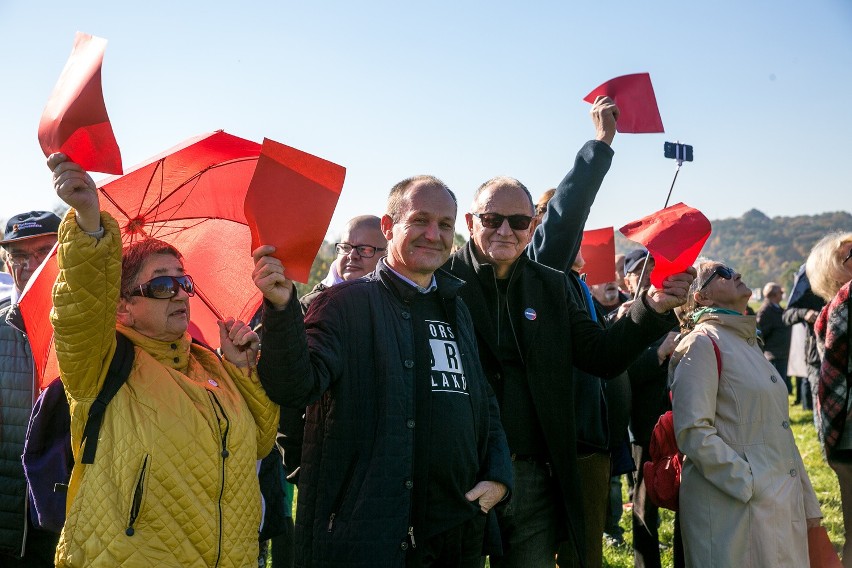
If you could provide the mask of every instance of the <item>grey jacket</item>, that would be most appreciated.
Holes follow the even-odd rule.
[[[36,393],[35,389],[33,363],[30,347],[25,334],[20,331],[24,326],[16,305],[0,308],[0,553],[10,555],[21,556],[24,546],[26,533],[27,491],[21,459],[28,423]]]

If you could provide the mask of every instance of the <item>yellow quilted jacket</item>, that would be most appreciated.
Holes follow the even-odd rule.
[[[56,554],[57,566],[221,567],[256,566],[261,505],[255,462],[272,448],[278,423],[278,407],[268,399],[254,370],[250,372],[224,362],[206,348],[192,344],[188,335],[172,343],[159,342],[122,326],[118,327],[135,344],[135,357],[130,377],[107,408],[93,465],[75,464],[69,488],[67,518]],[[72,210],[59,228],[59,275],[53,290],[54,308],[51,318],[55,331],[56,352],[72,415],[72,445],[76,462],[82,456],[81,437],[89,408],[103,384],[115,348],[116,310],[120,292],[121,242],[117,222],[103,212],[101,220],[107,234],[98,240],[79,230]]]

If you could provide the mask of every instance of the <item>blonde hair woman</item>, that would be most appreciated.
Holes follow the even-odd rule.
[[[852,525],[852,399],[849,386],[852,375],[852,358],[850,354],[850,338],[848,329],[850,318],[850,281],[852,277],[852,232],[835,232],[826,236],[815,245],[808,259],[806,268],[813,290],[828,302],[818,317],[814,326],[821,363],[819,380],[814,398],[814,414],[818,432],[827,461],[838,477],[846,538],[843,553],[844,566],[852,568],[852,540],[849,536]]]

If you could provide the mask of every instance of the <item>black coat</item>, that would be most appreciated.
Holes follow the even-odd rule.
[[[431,429],[428,382],[416,381],[414,318],[409,300],[401,296],[383,262],[372,275],[331,287],[315,298],[304,320],[296,295],[283,311],[264,311],[264,341],[258,368],[263,385],[272,401],[297,409],[308,406],[300,474],[296,526],[296,566],[404,567],[409,540],[409,527],[418,525],[419,519],[413,518],[414,492],[425,492],[429,467],[440,467],[446,456],[430,456],[428,464],[415,462],[415,428]],[[440,270],[436,275],[438,290],[454,328],[472,402],[480,463],[478,480],[500,481],[512,489],[512,467],[493,392],[482,375],[470,314],[456,294],[463,283]]]
[[[646,345],[673,327],[677,321],[672,314],[658,315],[646,306],[644,300],[635,302],[627,314],[611,327],[604,330],[590,319],[586,311],[573,300],[565,274],[532,261],[524,255],[517,260],[513,268],[508,288],[510,314],[532,308],[536,314],[535,319],[520,318],[521,323],[515,334],[523,359],[533,401],[562,497],[561,503],[566,525],[561,528],[566,537],[570,535],[579,551],[583,551],[582,500],[576,460],[576,439],[572,369],[576,366],[602,378],[614,377],[622,372]],[[504,372],[497,354],[497,338],[490,311],[497,308],[487,305],[482,281],[476,274],[471,242],[454,254],[445,266],[450,272],[468,283],[459,291],[473,318],[482,366],[499,399],[502,391],[501,377]]]
[[[786,360],[789,355],[791,335],[791,328],[786,325],[783,320],[784,309],[768,301],[764,300],[757,313],[757,325],[761,333],[761,337],[764,343],[763,350],[768,360],[781,359]]]

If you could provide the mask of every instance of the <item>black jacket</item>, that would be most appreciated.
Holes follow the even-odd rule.
[[[529,308],[535,311],[535,318],[521,318],[519,328],[514,331],[524,361],[526,376],[552,465],[561,493],[561,505],[566,523],[561,532],[572,538],[578,551],[583,551],[582,501],[576,459],[576,437],[572,372],[574,365],[604,379],[620,374],[646,345],[673,327],[677,321],[672,313],[662,317],[646,307],[644,300],[635,302],[627,314],[610,328],[602,330],[573,299],[565,274],[532,261],[524,255],[516,261],[511,274],[508,289],[510,313],[522,313]],[[482,366],[499,399],[502,392],[502,368],[497,351],[497,339],[490,311],[497,308],[487,305],[482,280],[476,275],[472,246],[470,242],[452,256],[446,266],[452,274],[467,282],[460,293],[473,318]]]
[[[308,407],[300,475],[296,525],[296,566],[403,567],[410,541],[409,527],[417,527],[421,519],[412,517],[413,493],[425,494],[429,467],[440,467],[442,456],[429,457],[428,463],[415,463],[415,428],[430,428],[429,384],[416,382],[414,324],[410,304],[399,293],[385,264],[381,262],[374,273],[364,278],[335,285],[315,298],[304,321],[296,296],[283,311],[264,310],[264,342],[259,365],[260,380],[272,400],[293,408]],[[457,341],[467,378],[476,425],[480,480],[500,481],[512,489],[512,465],[495,398],[481,371],[470,314],[457,295],[463,283],[440,270],[436,275],[438,290],[457,333]]]
[[[764,343],[763,350],[768,360],[781,359],[787,359],[789,355],[791,334],[791,329],[782,321],[784,309],[768,301],[764,300],[756,315],[758,327],[761,333],[761,337]]]
[[[632,362],[627,371],[630,381],[632,396],[630,430],[633,443],[643,446],[649,445],[653,430],[660,416],[672,408],[668,393],[668,359],[660,364],[657,350],[665,339],[664,335],[650,345]],[[641,463],[636,467],[642,467]]]

